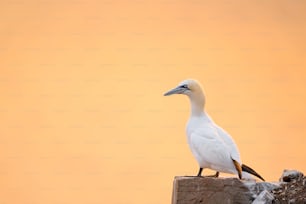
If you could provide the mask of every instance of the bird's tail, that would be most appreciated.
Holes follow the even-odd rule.
[[[242,171],[249,173],[259,178],[263,181],[265,181],[264,178],[263,178],[254,170],[250,167],[244,164],[242,164],[241,169],[242,167]]]

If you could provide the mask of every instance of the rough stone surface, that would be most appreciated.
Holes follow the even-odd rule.
[[[275,199],[274,199],[273,203],[278,204],[306,204],[306,178],[303,174],[303,173],[296,170],[284,170],[284,171],[280,179],[282,181],[286,181],[282,183],[281,188],[272,191],[274,195]]]
[[[212,203],[239,204],[239,203],[244,204],[251,203],[263,190],[267,190],[271,191],[279,187],[279,186],[265,182],[243,181],[236,178],[220,178],[198,177],[175,177],[172,201],[172,204],[199,204],[203,203],[208,204]]]
[[[198,177],[175,177],[172,198],[172,204],[199,204],[204,203],[211,204],[219,203],[232,204],[232,203],[255,204],[306,204],[306,178],[303,173],[295,170],[284,170],[279,182],[260,182],[240,180],[236,178],[220,178]]]

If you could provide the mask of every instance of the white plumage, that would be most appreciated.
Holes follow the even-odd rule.
[[[200,167],[212,169],[220,172],[224,172],[228,173],[237,174],[237,171],[232,160],[236,160],[241,166],[240,156],[236,145],[230,136],[224,130],[217,126],[207,114],[208,113],[203,112],[203,113],[195,116],[191,115],[186,128],[188,142],[191,150],[198,163]]]
[[[218,172],[222,172],[241,175],[241,174],[245,167],[249,173],[255,175],[263,180],[253,169],[242,164],[237,146],[231,136],[224,130],[216,124],[213,121],[204,110],[205,100],[205,96],[199,83],[195,80],[190,79],[183,81],[175,88],[164,94],[165,96],[175,94],[183,94],[189,96],[191,107],[191,114],[186,128],[187,138],[191,151],[198,163],[200,168],[198,176],[201,176],[202,169],[207,168],[214,170]],[[250,178],[250,174],[244,172],[242,176],[246,178]]]

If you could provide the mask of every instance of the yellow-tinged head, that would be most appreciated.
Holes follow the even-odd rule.
[[[191,97],[192,96],[200,95],[204,93],[203,92],[200,84],[197,80],[191,79],[187,79],[181,82],[180,82],[178,86],[170,90],[163,95],[166,96],[176,94],[183,94]]]
[[[191,106],[191,111],[192,115],[197,115],[202,114],[205,103],[205,97],[201,87],[200,83],[193,79],[188,79],[181,82],[180,82],[178,86],[170,90],[163,95],[166,96],[176,94],[183,94],[188,96],[190,100]]]

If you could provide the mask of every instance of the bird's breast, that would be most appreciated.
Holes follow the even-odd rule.
[[[191,117],[188,122],[186,128],[186,134],[189,140],[190,138],[194,132],[198,130],[198,129],[202,129],[202,128],[207,126],[208,124],[204,121],[200,119],[202,118]]]

